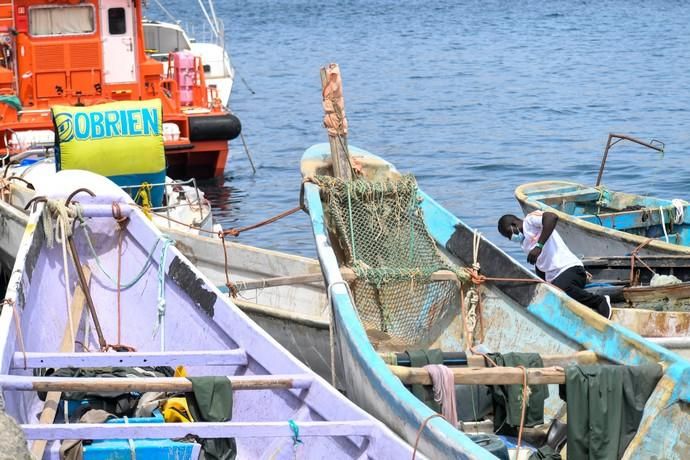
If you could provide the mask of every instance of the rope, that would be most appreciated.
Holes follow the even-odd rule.
[[[674,207],[674,224],[682,224],[684,221],[684,207],[686,203],[682,200],[678,199],[673,199],[672,204]]]
[[[78,204],[74,203],[68,206],[64,202],[56,200],[46,200],[45,207],[42,216],[46,244],[48,248],[53,248],[55,242],[61,245],[65,283],[65,294],[68,323],[68,328],[70,336],[70,343],[74,343],[75,337],[72,314],[70,306],[72,302],[71,288],[67,250],[68,239],[72,234],[72,225],[75,219],[81,219],[82,212],[81,208]]]
[[[638,260],[640,262],[653,273],[656,274],[638,255],[639,251],[655,239],[649,238],[639,245],[632,251],[631,256],[631,260],[630,277],[629,282],[630,286],[635,286],[634,274],[635,264],[635,260]]]
[[[440,414],[435,413],[429,416],[423,421],[418,430],[415,441],[414,446],[412,458],[412,460],[415,460],[419,442],[421,437],[421,435],[428,422],[433,418],[438,417],[442,418],[444,417]]]
[[[159,262],[158,271],[158,299],[157,306],[158,314],[157,323],[154,329],[153,335],[154,337],[160,332],[161,351],[165,351],[165,313],[166,309],[165,288],[165,275],[167,252],[168,247],[175,244],[173,240],[163,235],[162,238],[164,240]]]
[[[112,203],[112,208],[113,216],[118,225],[118,237],[117,260],[117,340],[117,344],[122,344],[121,335],[121,270],[122,246],[124,231],[128,222],[128,218],[122,216],[120,207],[118,203]]]
[[[224,259],[224,269],[226,281],[226,286],[228,290],[228,293],[232,298],[236,298],[239,292],[238,288],[235,284],[231,282],[230,278],[227,251],[225,238],[223,232],[218,232],[218,235],[222,242]]]
[[[24,365],[25,371],[28,367],[28,361],[22,332],[21,327],[19,315],[16,307],[13,300],[7,298],[2,301],[1,305],[6,305],[12,308],[13,315],[14,321],[15,329],[19,343],[20,348],[23,355]]]
[[[113,286],[117,286],[117,279],[110,275],[101,263],[100,258],[96,252],[88,230],[88,227],[83,219],[82,219],[79,226],[83,229],[89,250],[99,269],[106,277],[111,282]],[[138,282],[145,274],[152,262],[153,255],[161,239],[165,239],[167,237],[163,236],[157,239],[147,255],[146,260],[139,273],[133,277],[133,279],[126,283],[120,283],[120,285],[123,290],[127,290],[137,284]]]
[[[352,257],[353,261],[357,262],[356,251],[353,222],[352,207],[350,187],[346,187],[347,192],[348,210],[348,214],[349,222],[348,220],[350,231],[350,236],[352,252]]]
[[[289,426],[291,429],[293,433],[292,437],[293,443],[293,447],[295,450],[298,446],[304,442],[300,439],[299,434],[299,427],[296,422],[292,419],[289,419],[288,422]]]
[[[133,199],[136,203],[141,198],[141,204],[140,208],[149,220],[152,220],[153,216],[152,207],[151,195],[152,187],[148,182],[143,182],[139,188]]]
[[[515,366],[522,370],[523,374],[522,392],[521,411],[521,420],[518,433],[518,438],[515,458],[519,460],[519,454],[524,428],[524,424],[527,402],[531,393],[531,391],[527,383],[527,369],[521,365],[519,366]],[[494,367],[499,367],[495,361],[491,359],[488,355],[479,351],[473,347],[469,349],[473,353],[481,356]]]
[[[530,389],[527,384],[527,369],[521,365],[516,367],[521,369],[523,373],[522,396],[521,419],[518,434],[518,439],[516,448],[516,452],[515,459],[520,459],[519,455],[521,444],[524,427],[525,418],[527,402],[531,393]]]
[[[238,228],[233,228],[221,232],[225,235],[229,235],[237,237],[240,233],[267,225],[302,210],[303,209],[299,206],[283,212],[279,214],[268,219],[262,221],[256,224]]]
[[[659,210],[660,214],[662,228],[664,235],[666,244],[667,243],[669,243],[669,239],[667,231],[665,225],[665,220],[662,206],[659,206]]]

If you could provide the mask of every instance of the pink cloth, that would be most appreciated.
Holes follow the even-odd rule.
[[[430,375],[433,386],[434,400],[441,405],[441,415],[450,423],[454,426],[458,425],[454,376],[451,370],[444,365],[432,364],[424,366]]]

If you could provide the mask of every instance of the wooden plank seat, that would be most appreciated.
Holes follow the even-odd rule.
[[[192,392],[192,383],[189,379],[181,377],[108,378],[96,377],[81,378],[77,377],[42,377],[7,375],[0,375],[0,387],[5,391],[11,390],[20,391],[59,391],[100,392],[104,391],[127,392],[133,391],[144,392]],[[233,390],[293,389],[302,389],[309,388],[313,382],[313,377],[307,374],[291,374],[289,375],[256,375],[226,376],[232,383]]]
[[[317,282],[323,282],[323,275],[320,273],[308,274],[289,276],[269,278],[247,281],[238,281],[234,283],[236,288],[239,290],[259,289],[286,285]],[[453,272],[449,270],[439,270],[431,274],[431,281],[449,281],[457,280],[457,275]],[[342,278],[347,281],[352,281],[356,280],[357,276],[353,270],[349,268],[344,267],[340,269]]]
[[[35,368],[47,368],[76,367],[85,368],[100,367],[169,366],[173,367],[178,365],[193,366],[246,366],[248,362],[247,353],[242,349],[235,349],[231,350],[193,351],[182,352],[178,351],[154,352],[74,352],[70,353],[46,352],[17,352],[13,355],[12,369]]]
[[[548,205],[566,202],[584,202],[597,201],[601,195],[599,190],[589,188],[587,189],[583,189],[567,193],[559,194],[554,196],[544,195],[540,198],[530,197],[530,199],[537,200]]]
[[[512,367],[466,367],[458,368],[450,368],[454,375],[455,384],[507,385],[523,383],[524,374],[522,368]],[[565,384],[565,374],[562,367],[546,367],[544,368],[532,368],[526,369],[527,375],[527,381],[528,385],[539,384]],[[432,381],[427,369],[398,366],[389,366],[390,370],[406,385],[418,384],[431,385]]]
[[[559,366],[563,367],[569,364],[593,364],[598,362],[598,357],[593,351],[582,351],[569,354],[541,355],[544,367]],[[444,365],[450,366],[486,367],[486,361],[484,357],[480,355],[474,355],[463,352],[443,352]],[[405,359],[404,353],[397,353],[398,361],[398,366],[409,366],[409,360]]]
[[[32,440],[95,439],[103,440],[112,439],[157,439],[182,438],[189,434],[205,438],[281,437],[290,438],[294,435],[288,421],[272,422],[249,421],[251,422],[197,422],[189,423],[101,424],[76,423],[68,424],[25,424],[21,426],[26,438]],[[368,437],[372,435],[373,423],[368,420],[346,420],[342,421],[306,421],[298,423],[300,437],[339,436],[357,436]]]

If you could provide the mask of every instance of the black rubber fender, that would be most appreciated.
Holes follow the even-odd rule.
[[[241,123],[238,117],[232,114],[226,113],[225,114],[209,115],[200,115],[190,116],[189,121],[190,141],[219,140],[231,140],[237,138],[241,132]]]
[[[499,459],[502,460],[509,460],[509,456],[508,449],[503,441],[497,435],[491,434],[468,434],[468,437],[476,444],[488,451]]]

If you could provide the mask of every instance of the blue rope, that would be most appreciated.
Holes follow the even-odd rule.
[[[300,439],[299,434],[299,428],[295,421],[289,418],[288,423],[290,427],[293,432],[292,441],[293,439],[293,447],[296,448],[299,444],[303,444],[303,441]]]
[[[158,245],[160,240],[167,237],[163,236],[155,241],[154,245],[150,250],[147,255],[146,261],[141,270],[132,280],[126,283],[121,283],[119,287],[123,290],[129,289],[137,283],[138,283],[147,271],[151,264],[154,253]],[[83,219],[78,227],[83,228],[88,247],[97,265],[100,270],[114,286],[117,286],[117,282],[106,270],[103,266],[98,255],[95,250],[85,221]]]

